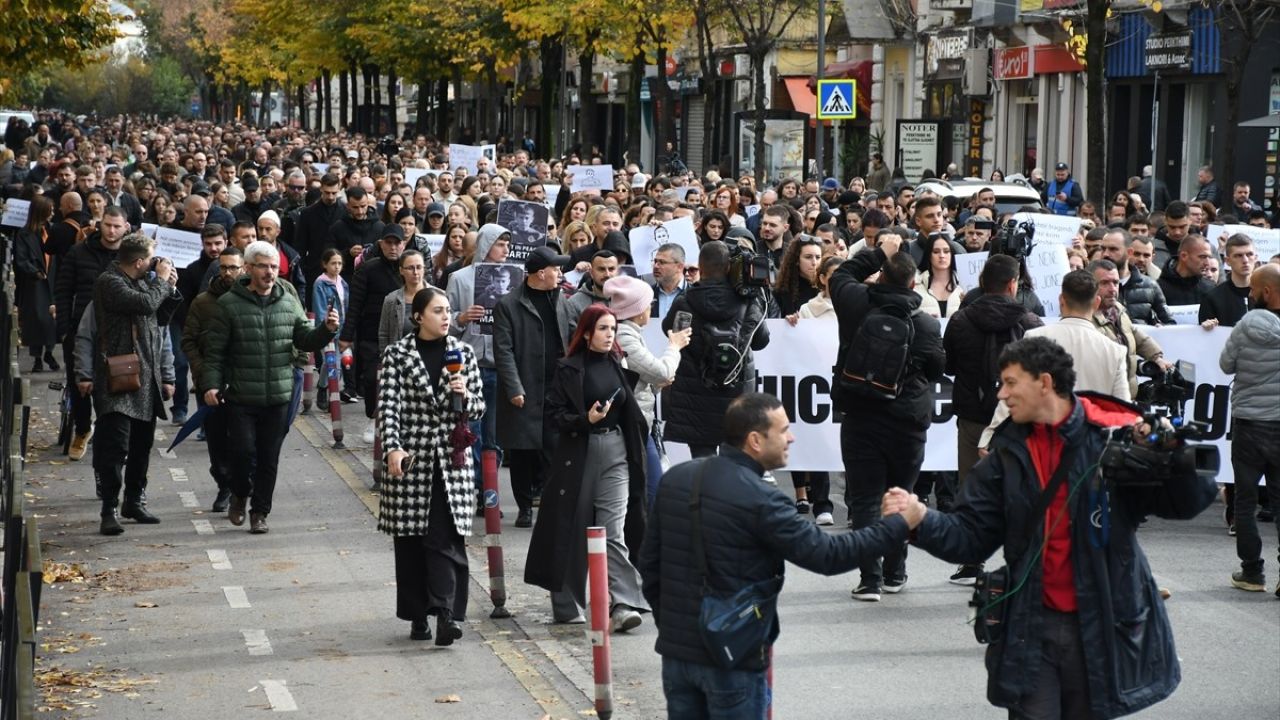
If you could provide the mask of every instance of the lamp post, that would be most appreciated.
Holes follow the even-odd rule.
[[[818,90],[816,103],[821,103],[821,82],[824,78],[825,52],[825,0],[818,0],[817,11],[818,34],[817,43],[816,87]],[[824,178],[824,142],[823,121],[817,117],[818,107],[815,103],[814,121],[815,125],[815,134],[814,155],[817,175],[820,185]]]

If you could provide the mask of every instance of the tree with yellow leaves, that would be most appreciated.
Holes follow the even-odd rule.
[[[0,99],[4,99],[17,80],[51,64],[62,63],[72,67],[80,67],[100,56],[119,36],[115,20],[105,0],[44,0],[40,2],[7,2],[3,11],[4,29],[0,34]]]

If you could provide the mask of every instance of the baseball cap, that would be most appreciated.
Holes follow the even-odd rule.
[[[191,194],[208,198],[211,194],[211,189],[209,185],[202,181],[197,181],[192,184],[191,190]]]
[[[647,184],[649,180],[648,176],[642,173],[635,173],[631,179],[631,186],[634,190],[638,188],[643,189]]]
[[[359,153],[354,150],[347,150],[345,156],[349,159],[359,159]]]
[[[428,218],[433,215],[446,216],[445,204],[438,202],[433,202],[428,205],[426,214]]]
[[[824,190],[836,190],[840,188],[840,183],[834,178],[828,178],[823,181],[822,188]]]
[[[1055,170],[1068,170],[1069,168],[1068,164],[1064,162],[1060,162],[1055,165]]]
[[[553,266],[561,267],[566,265],[571,261],[570,257],[557,254],[553,249],[543,246],[534,249],[525,261],[525,268],[527,272],[536,272],[545,268]]]
[[[398,224],[393,223],[385,225],[382,233],[380,239],[394,238],[401,242],[405,242],[405,236],[402,227]]]
[[[258,178],[252,174],[246,173],[241,180],[242,189],[247,192],[252,192],[258,190],[260,186]]]

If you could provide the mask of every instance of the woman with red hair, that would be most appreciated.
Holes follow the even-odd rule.
[[[638,377],[621,366],[622,351],[615,341],[618,321],[612,310],[601,304],[592,304],[583,311],[565,357],[559,363],[546,400],[546,419],[559,429],[560,437],[531,539],[524,577],[525,582],[550,590],[554,621],[562,623],[582,623],[586,600],[587,563],[586,528],[594,526],[606,527],[611,622],[613,633],[629,631],[641,624],[641,613],[649,611],[631,555],[638,552],[643,533],[643,511],[646,483],[644,464],[647,427],[632,390]]]
[[[709,207],[714,210],[718,210],[724,213],[729,219],[731,227],[745,227],[745,218],[740,214],[737,190],[730,186],[722,186],[713,191],[709,197]]]

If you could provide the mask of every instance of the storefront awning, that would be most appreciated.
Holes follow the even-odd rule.
[[[810,88],[808,84],[808,78],[802,77],[786,77],[784,81],[794,110],[806,114],[812,118],[816,112],[816,95]]]

